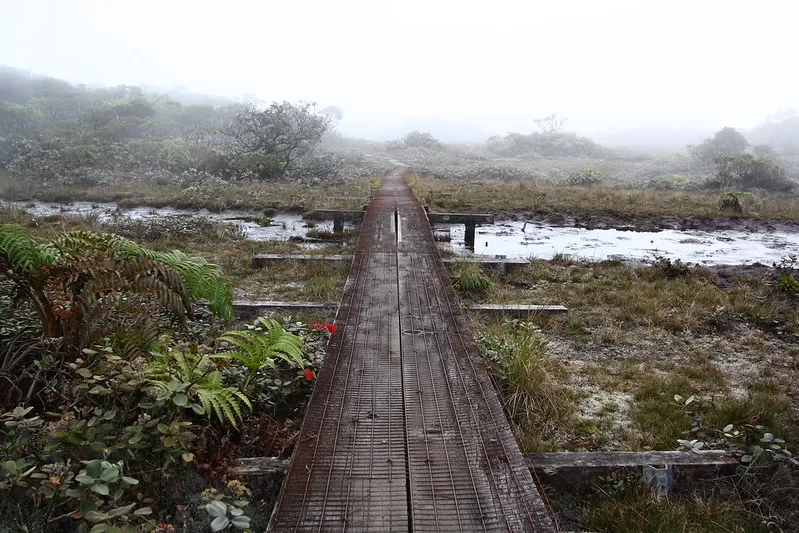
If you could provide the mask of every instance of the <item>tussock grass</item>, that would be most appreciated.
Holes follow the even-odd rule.
[[[547,343],[540,335],[537,329],[528,323],[517,321],[493,321],[481,324],[478,334],[479,347],[495,377],[509,418],[516,428],[518,436],[529,442],[541,441],[541,432],[569,420],[574,411],[574,397],[569,388],[563,385],[561,378],[565,372],[561,363],[546,354]]]
[[[558,214],[569,213],[657,214],[692,215],[700,217],[714,217],[720,215],[718,194],[711,193],[596,186],[586,187],[561,187],[522,181],[489,181],[471,182],[426,178],[415,175],[408,179],[415,196],[435,211],[512,210],[534,210],[538,212]],[[753,209],[731,216],[799,219],[799,197],[784,195],[755,198]]]
[[[488,295],[493,285],[492,279],[484,275],[479,265],[475,263],[459,262],[453,268],[453,275],[455,279],[453,286],[463,297],[477,299]]]
[[[490,296],[492,303],[564,304],[571,309],[570,330],[582,335],[594,330],[605,329],[600,335],[609,343],[624,337],[624,330],[634,327],[658,328],[674,332],[715,330],[724,327],[725,320],[745,319],[790,331],[799,331],[799,320],[792,299],[778,293],[768,281],[760,277],[741,276],[733,288],[721,289],[714,284],[714,276],[705,268],[690,268],[685,275],[672,276],[662,268],[654,267],[631,268],[617,262],[557,261],[533,260],[529,267],[515,271],[495,285]]]
[[[581,513],[581,526],[587,530],[605,533],[757,533],[769,531],[761,524],[759,519],[746,513],[739,507],[729,502],[711,498],[703,499],[659,496],[645,486],[637,486],[620,495],[606,496],[585,506]]]

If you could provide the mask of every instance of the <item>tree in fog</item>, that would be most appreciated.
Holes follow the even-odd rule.
[[[343,111],[339,108],[335,106],[328,106],[321,110],[323,114],[328,117],[332,120],[337,122],[343,120]]]
[[[414,131],[409,133],[402,139],[401,144],[406,148],[437,149],[441,147],[441,143],[431,134],[427,132]]]
[[[716,170],[715,178],[708,182],[708,186],[725,189],[741,190],[762,189],[770,191],[789,191],[795,188],[795,183],[788,179],[783,168],[768,161],[758,159],[750,153],[742,153],[740,154],[719,154],[714,159]]]
[[[31,104],[26,104],[22,105],[4,101],[0,101],[0,135],[18,135],[23,136],[33,134],[44,121],[44,116],[41,111]]]
[[[237,157],[240,166],[256,172],[261,178],[272,178],[287,174],[296,168],[300,159],[310,156],[330,127],[331,119],[316,112],[314,104],[304,102],[297,106],[285,101],[281,103],[276,102],[263,109],[253,103],[245,103],[226,130],[233,143],[233,150]]]
[[[548,116],[533,120],[542,133],[547,134],[551,134],[558,133],[568,119],[565,117],[559,117],[554,113]]]
[[[746,149],[748,145],[747,139],[739,132],[735,129],[730,127],[726,127],[716,133],[713,138],[707,139],[698,145],[694,146],[689,145],[688,149],[691,155],[701,164],[709,164],[713,163],[715,158],[720,155],[735,155],[743,153]]]

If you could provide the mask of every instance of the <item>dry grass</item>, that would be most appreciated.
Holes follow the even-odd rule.
[[[227,209],[245,209],[260,210],[267,209],[288,210],[304,212],[316,209],[357,209],[370,201],[377,178],[365,178],[335,185],[306,186],[293,183],[254,181],[238,181],[187,187],[149,182],[132,179],[120,183],[88,187],[57,185],[44,186],[27,181],[23,182],[0,176],[0,198],[19,201],[38,200],[56,202],[74,201],[117,202],[123,207],[138,206],[194,208],[206,208],[212,211],[221,211]]]
[[[691,215],[701,217],[715,217],[720,215],[718,194],[692,191],[660,191],[649,189],[598,186],[592,187],[560,187],[521,181],[492,181],[468,182],[426,178],[413,174],[407,178],[416,196],[433,211],[532,211],[557,214],[579,213],[631,215]],[[791,219],[799,219],[799,197],[784,195],[771,195],[756,198],[749,210],[735,216]]]

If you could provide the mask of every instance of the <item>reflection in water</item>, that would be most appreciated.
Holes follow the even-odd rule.
[[[489,226],[477,226],[474,253],[487,256],[503,255],[510,258],[550,258],[558,254],[594,260],[599,260],[616,257],[633,260],[649,260],[656,256],[663,256],[688,262],[710,265],[719,264],[749,264],[757,262],[771,264],[790,254],[799,254],[799,234],[783,232],[699,231],[685,231],[665,230],[657,232],[643,232],[546,226],[520,222],[508,222]],[[90,214],[103,221],[118,215],[139,219],[154,218],[172,215],[204,217],[240,225],[249,239],[261,241],[268,240],[286,240],[292,237],[305,236],[308,229],[298,213],[278,213],[271,217],[272,225],[264,226],[250,220],[253,212],[235,211],[213,213],[206,210],[189,210],[166,207],[157,209],[142,207],[118,210],[115,203],[94,204],[87,202],[75,202],[68,205],[35,202],[35,204],[13,203],[9,205],[23,209],[36,216],[63,214]],[[437,235],[449,230],[452,243],[442,245],[462,254],[469,253],[465,246],[465,229],[463,224],[437,224],[435,228]],[[316,224],[317,229],[333,230],[332,220]]]
[[[527,223],[526,231],[522,231],[524,222],[508,222],[491,226],[478,226],[474,253],[489,256],[503,255],[510,258],[550,258],[557,254],[561,254],[593,260],[616,258],[635,260],[649,260],[656,256],[662,256],[689,262],[708,265],[721,264],[749,264],[757,262],[771,264],[790,254],[799,254],[799,235],[785,232],[695,231],[664,230],[657,232],[639,232],[602,229],[590,230],[581,228],[544,226]],[[450,225],[451,243],[442,245],[450,247],[459,254],[469,253],[465,246],[463,225]],[[448,227],[444,224],[435,226],[438,231]]]
[[[271,225],[266,226],[250,220],[254,213],[242,211],[228,211],[216,213],[205,210],[192,210],[169,207],[158,208],[142,207],[119,209],[115,203],[74,202],[67,205],[55,203],[39,203],[29,204],[19,202],[9,204],[24,210],[37,217],[52,215],[90,215],[102,222],[109,220],[116,216],[123,216],[135,219],[144,219],[174,216],[201,217],[239,225],[248,239],[257,241],[278,240],[287,240],[292,237],[305,236],[308,230],[300,214],[294,213],[278,213],[270,217]],[[315,229],[326,230],[333,230],[333,221],[320,221],[315,224]]]

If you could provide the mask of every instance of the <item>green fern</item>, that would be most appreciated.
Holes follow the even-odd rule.
[[[237,427],[237,423],[244,420],[242,404],[252,410],[252,405],[244,392],[236,387],[225,387],[221,373],[214,368],[207,355],[178,353],[173,356],[153,362],[150,383],[151,388],[162,401],[171,397],[176,405],[185,405],[192,408],[197,414],[206,414],[209,418],[215,415],[221,422]],[[174,401],[178,394],[184,394],[193,401]]]
[[[180,251],[156,252],[117,235],[81,231],[65,233],[45,244],[37,245],[30,237],[26,229],[18,225],[0,224],[0,272],[15,282],[20,296],[30,301],[42,321],[44,336],[62,338],[65,346],[75,352],[104,335],[112,335],[127,353],[134,348],[128,345],[133,342],[141,352],[155,337],[155,330],[160,324],[159,312],[164,310],[174,319],[182,323],[191,312],[193,299],[208,298],[212,312],[227,319],[232,318],[232,296],[217,267],[201,258],[190,257]]]
[[[11,270],[26,274],[32,272],[38,265],[49,262],[47,258],[31,239],[26,229],[16,224],[0,224],[0,266],[5,270]]]
[[[276,360],[283,360],[292,367],[299,368],[304,368],[303,344],[301,338],[285,331],[280,323],[271,318],[258,318],[253,325],[254,329],[225,332],[218,340],[228,342],[239,349],[213,354],[213,358],[238,360],[247,368],[248,373],[241,390],[246,391],[252,379],[261,368],[266,367],[277,369]]]

